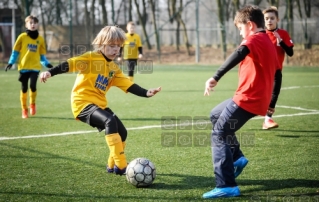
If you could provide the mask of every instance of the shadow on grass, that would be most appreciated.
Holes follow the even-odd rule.
[[[250,131],[259,132],[261,131],[267,133],[267,132],[271,133],[280,132],[290,132],[294,133],[292,132],[299,133],[317,133],[319,136],[319,131],[317,130],[298,130],[284,129],[280,129],[276,128],[274,129],[269,130],[257,129],[246,129],[244,130]],[[290,135],[293,136],[295,135]]]
[[[290,130],[280,129],[275,129],[273,131],[289,132],[293,132],[308,133],[318,133],[319,136],[319,131],[317,130],[292,130],[288,129]]]
[[[1,199],[12,199],[12,197],[29,198],[42,200],[46,198],[52,200],[77,200],[92,201],[102,199],[108,201],[187,201],[202,200],[202,194],[214,188],[215,184],[215,180],[213,177],[195,176],[174,173],[166,174],[157,174],[157,178],[154,184],[147,188],[140,188],[136,189],[129,185],[124,192],[117,193],[111,192],[106,194],[96,193],[60,193],[40,192],[35,190],[34,192],[18,190],[20,191],[4,191],[2,187],[0,190],[0,196],[3,195]],[[241,196],[234,198],[226,199],[228,200],[236,201],[240,200],[259,201],[310,201],[307,199],[314,199],[317,201],[319,198],[319,193],[314,192],[308,193],[292,194],[295,188],[309,188],[318,187],[319,180],[293,179],[268,180],[237,180],[239,187],[247,186],[244,190],[242,187]],[[178,178],[178,183],[165,182],[165,177],[172,178]],[[199,193],[188,195],[190,194],[180,194],[184,191],[191,194],[191,190],[199,190]],[[151,195],[150,192],[142,194],[143,189],[154,190]],[[171,194],[166,194],[160,190],[166,190]],[[87,192],[90,190],[83,190],[83,192]],[[175,190],[177,194],[173,194]],[[157,189],[160,192],[156,192]],[[200,190],[206,190],[201,192]]]
[[[0,146],[3,147],[5,146],[14,149],[24,151],[25,153],[30,152],[28,153],[33,153],[38,155],[42,155],[39,157],[32,157],[25,155],[0,155],[0,159],[3,158],[18,158],[25,159],[32,158],[47,159],[60,159],[67,160],[74,163],[77,163],[85,165],[89,165],[97,167],[103,167],[106,165],[100,164],[95,164],[91,162],[93,161],[87,161],[74,158],[67,157],[60,155],[55,154],[48,152],[43,151],[34,149],[33,148],[29,148],[18,146],[12,144],[8,144],[3,142],[0,142]]]
[[[91,190],[82,190],[86,194],[76,193],[69,194],[61,192],[59,193],[42,192],[38,190],[34,190],[34,192],[20,190],[14,191],[9,191],[4,187],[0,187],[0,193],[1,199],[10,201],[15,197],[29,198],[31,197],[37,201],[38,200],[46,198],[52,200],[75,200],[82,200],[86,201],[104,199],[108,201],[122,200],[123,201],[133,200],[148,201],[156,201],[165,200],[172,201],[176,200],[180,201],[195,200],[201,200],[201,193],[189,196],[188,194],[182,195],[178,194],[168,195],[159,192],[157,197],[155,191],[154,194],[145,194],[138,195],[136,191],[126,191],[115,194],[111,192],[107,194],[95,193],[89,191]],[[237,182],[240,187],[244,187],[240,199],[250,199],[258,197],[264,198],[267,197],[304,197],[302,196],[317,197],[318,193],[312,193],[292,194],[296,188],[310,188],[319,187],[319,180],[299,179],[283,179],[273,180],[275,179],[254,180],[238,179]],[[159,190],[157,191],[166,190],[171,192],[169,193],[184,191],[188,192],[200,190],[208,191],[214,188],[215,184],[215,177],[199,176],[175,173],[164,174],[166,173],[158,173],[155,182],[148,189]],[[56,159],[63,159],[75,163],[86,166],[88,165],[101,168],[105,166],[104,164],[96,163],[93,161],[89,161],[67,157],[27,147],[18,146],[1,142],[0,143],[0,147],[7,147],[41,155],[41,159],[47,158]],[[7,156],[0,156],[0,158],[38,158],[25,155],[17,156]]]
[[[121,120],[130,121],[158,121],[159,123],[160,124],[162,120],[161,118],[120,118]]]
[[[74,121],[75,119],[74,118],[62,117],[50,117],[36,116],[29,116],[29,118],[34,119],[51,119],[66,120],[70,120]]]
[[[258,188],[253,188],[249,191],[259,191],[287,189],[291,189],[300,187],[311,188],[315,187],[319,187],[319,180],[297,179],[283,179],[277,180],[269,179],[261,180],[245,180],[237,179],[236,181],[239,186],[258,186]],[[170,174],[165,174],[159,173],[161,174],[157,174],[158,178],[165,177],[180,178],[179,183],[175,185],[169,184],[157,183],[152,186],[152,188],[167,189],[171,189],[175,187],[178,189],[185,189],[208,188],[214,188],[215,182],[215,177],[194,176],[174,173]]]

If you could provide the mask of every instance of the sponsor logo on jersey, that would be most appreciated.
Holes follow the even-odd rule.
[[[109,82],[108,78],[103,76],[104,75],[98,74],[97,78],[95,82],[95,88],[97,88],[103,91],[105,91],[108,84],[108,80]]]
[[[37,50],[37,45],[35,44],[28,44],[27,47],[28,50],[32,52],[36,52]]]

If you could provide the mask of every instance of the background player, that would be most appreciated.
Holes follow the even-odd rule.
[[[27,96],[28,86],[28,82],[30,79],[30,89],[29,94],[30,112],[31,116],[36,114],[36,101],[37,91],[36,86],[39,73],[42,68],[41,64],[49,68],[53,67],[45,57],[46,51],[46,47],[45,42],[42,36],[39,36],[38,29],[38,19],[30,14],[25,20],[26,32],[19,35],[14,45],[13,50],[5,70],[6,71],[11,68],[14,63],[18,60],[18,70],[20,74],[19,79],[21,83],[20,99],[22,111],[22,118],[28,118]]]
[[[121,57],[123,47],[124,49],[124,55],[123,59],[126,61],[128,70],[128,75],[130,80],[133,81],[134,79],[134,74],[135,68],[137,64],[137,60],[142,58],[143,56],[142,43],[139,35],[135,33],[135,26],[134,22],[128,22],[127,25],[126,30],[127,28],[126,38],[127,38],[124,43],[122,49],[121,47],[120,52],[118,60],[121,61]]]
[[[265,22],[266,32],[274,45],[275,45],[276,49],[276,53],[279,61],[280,69],[276,71],[275,76],[274,87],[271,101],[263,124],[262,129],[268,129],[275,128],[279,126],[276,122],[273,121],[272,116],[275,110],[276,103],[278,99],[281,87],[282,81],[282,74],[283,64],[285,56],[285,53],[290,56],[293,56],[293,47],[294,45],[287,31],[278,28],[279,17],[278,16],[278,11],[276,7],[272,6],[264,10],[263,11]]]
[[[68,72],[78,72],[71,96],[72,111],[75,118],[96,128],[100,131],[105,130],[105,138],[110,151],[107,167],[108,173],[124,174],[126,169],[127,164],[126,157],[124,153],[125,141],[127,137],[127,131],[120,119],[115,114],[107,105],[106,94],[111,86],[116,86],[125,92],[129,92],[141,97],[152,97],[162,89],[160,88],[146,90],[135,84],[127,78],[113,61],[118,54],[119,50],[126,38],[123,30],[115,26],[106,26],[101,30],[92,43],[95,51],[90,51],[76,57],[71,58],[46,72],[41,73],[40,78],[42,82],[55,75]]]

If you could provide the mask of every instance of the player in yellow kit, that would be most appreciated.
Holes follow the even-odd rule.
[[[126,28],[128,32],[126,34],[126,39],[124,43],[122,48],[120,50],[120,54],[118,60],[121,61],[121,56],[122,50],[124,47],[124,54],[123,59],[127,62],[128,74],[130,80],[133,81],[134,74],[135,68],[137,64],[137,60],[142,58],[143,54],[142,43],[139,35],[135,33],[135,26],[134,22],[128,22]]]
[[[78,72],[71,96],[72,111],[75,118],[96,128],[100,131],[105,130],[105,138],[110,151],[107,167],[108,173],[124,174],[126,169],[127,164],[126,157],[124,153],[125,141],[127,137],[127,130],[121,121],[107,105],[106,94],[111,86],[116,86],[125,92],[129,92],[142,97],[152,97],[161,90],[161,87],[147,90],[135,84],[126,77],[118,66],[113,60],[118,54],[119,50],[126,38],[123,30],[115,26],[106,26],[101,30],[92,43],[95,51],[90,51],[76,57],[71,58],[46,72],[41,73],[40,78],[41,82],[45,82],[49,78],[55,75],[68,72]]]
[[[29,99],[30,107],[30,114],[35,116],[36,110],[36,99],[37,93],[36,86],[39,73],[42,68],[41,64],[49,68],[53,67],[48,61],[45,56],[46,50],[45,42],[42,36],[39,36],[38,30],[38,19],[31,15],[25,18],[25,24],[27,29],[25,33],[20,34],[15,43],[13,49],[12,53],[7,66],[6,71],[11,68],[14,63],[18,60],[18,70],[20,74],[19,79],[22,87],[20,93],[20,99],[22,110],[22,118],[28,118],[27,96],[28,86],[28,82],[30,79],[30,89],[29,93],[30,101]]]

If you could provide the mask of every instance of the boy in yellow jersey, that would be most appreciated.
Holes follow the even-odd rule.
[[[30,101],[29,99],[30,107],[30,114],[35,116],[36,110],[36,99],[37,93],[36,86],[39,73],[42,68],[41,64],[49,68],[53,67],[48,61],[45,56],[46,52],[46,47],[45,42],[43,37],[39,36],[38,30],[38,19],[31,15],[25,18],[26,32],[20,34],[15,43],[13,49],[12,53],[5,71],[11,68],[14,63],[18,60],[18,70],[20,74],[19,79],[22,85],[22,88],[20,92],[20,99],[22,110],[22,118],[28,118],[27,96],[28,86],[28,82],[30,79],[30,89],[29,93]]]
[[[133,81],[134,74],[135,68],[137,64],[137,60],[142,58],[143,56],[142,43],[139,35],[135,33],[135,26],[134,22],[128,22],[126,28],[128,32],[126,34],[126,39],[123,45],[124,49],[124,60],[126,60],[128,69],[128,75],[130,80]],[[122,61],[121,56],[122,50],[123,48],[121,47],[119,56],[118,61]]]
[[[147,90],[135,84],[126,77],[116,63],[113,62],[126,38],[123,30],[115,26],[105,26],[98,34],[92,43],[95,51],[90,51],[76,57],[71,58],[46,72],[42,72],[40,76],[41,82],[46,82],[47,79],[55,75],[68,72],[78,72],[71,96],[72,111],[75,118],[96,128],[100,131],[105,130],[105,138],[110,151],[108,162],[106,168],[109,173],[115,173],[121,175],[125,173],[127,165],[126,157],[124,153],[125,142],[127,135],[127,131],[120,119],[115,114],[107,105],[106,93],[112,86],[116,86],[125,92],[129,92],[142,97],[152,97],[161,90],[161,87]]]

